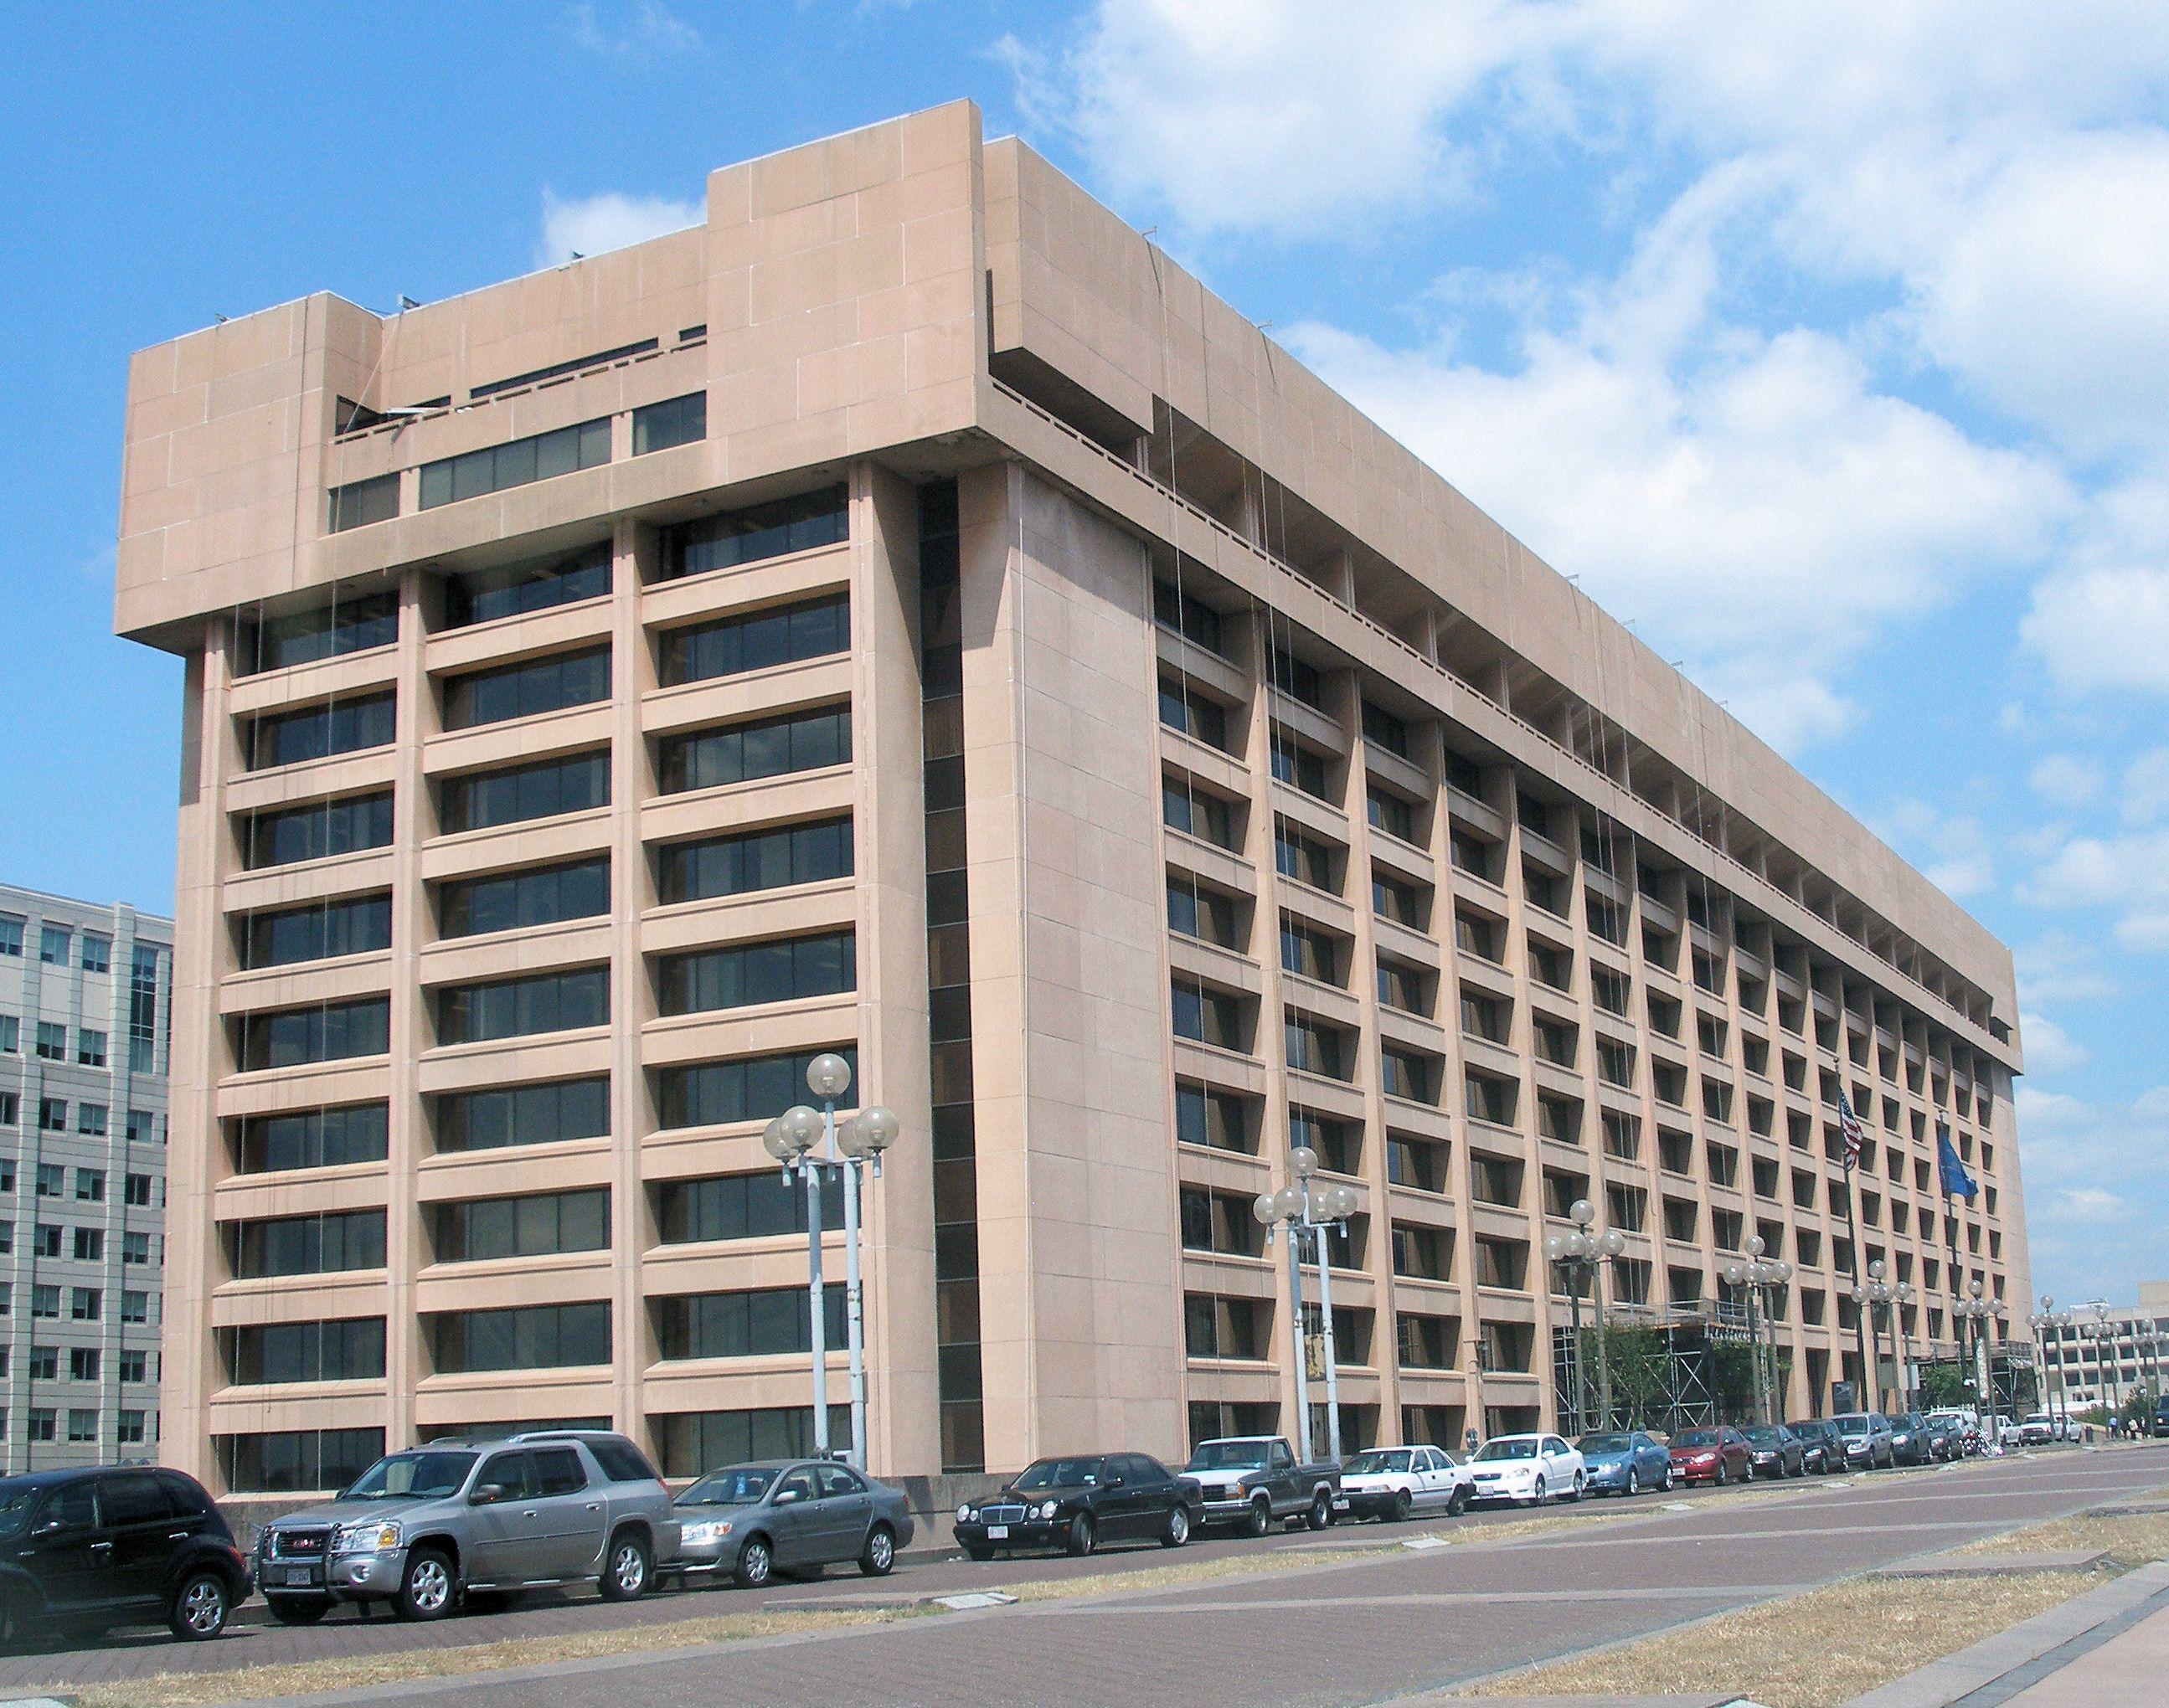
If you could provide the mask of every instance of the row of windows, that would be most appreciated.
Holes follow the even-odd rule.
[[[34,1034],[34,1052],[37,1059],[57,1062],[68,1062],[68,1029],[64,1022],[38,1021]],[[75,1060],[77,1065],[100,1068],[106,1065],[108,1035],[101,1030],[77,1028]],[[20,1020],[15,1014],[0,1014],[0,1055],[20,1053],[21,1046]]]
[[[155,1438],[156,1413],[134,1408],[121,1408],[115,1413],[114,1440],[120,1445],[138,1445]],[[55,1407],[32,1407],[25,1408],[24,1440],[28,1445],[52,1444],[59,1439],[59,1414]],[[67,1409],[66,1440],[73,1445],[100,1443],[100,1413],[96,1407],[71,1407]],[[0,1436],[6,1434],[8,1419],[5,1407],[0,1407]]]
[[[68,1318],[78,1322],[99,1322],[104,1317],[104,1290],[95,1287],[76,1286],[68,1289]],[[38,1283],[30,1287],[31,1302],[30,1317],[37,1320],[58,1320],[61,1316],[61,1287],[57,1284]],[[151,1322],[152,1294],[147,1290],[123,1290],[119,1320],[125,1325],[145,1325]],[[0,1318],[13,1314],[13,1286],[12,1282],[0,1282]]]
[[[32,1380],[88,1381],[100,1381],[104,1367],[103,1350],[96,1346],[68,1348],[66,1378],[61,1377],[61,1349],[56,1346],[32,1344],[26,1366],[27,1373]],[[138,1349],[123,1349],[117,1354],[113,1365],[116,1380],[124,1385],[141,1384],[156,1380],[149,1352]],[[8,1347],[0,1346],[0,1379],[8,1375]]]
[[[36,1112],[37,1130],[51,1133],[77,1132],[80,1136],[106,1137],[110,1131],[110,1108],[104,1104],[54,1097],[40,1097]],[[148,1145],[163,1143],[166,1116],[157,1111],[126,1110],[125,1129],[129,1142]],[[19,1093],[0,1090],[0,1127],[20,1125],[22,1112]],[[13,1163],[6,1165],[12,1176]]]
[[[76,934],[69,928],[47,924],[40,928],[39,959],[42,964],[61,967],[70,966]],[[91,973],[109,972],[112,938],[104,934],[85,930],[80,934],[82,971]],[[0,956],[20,958],[24,951],[24,920],[19,917],[0,914]]]

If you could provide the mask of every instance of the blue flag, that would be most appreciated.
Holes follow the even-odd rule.
[[[1952,1140],[1948,1126],[1938,1124],[1938,1166],[1940,1190],[1946,1196],[1956,1195],[1971,1200],[1979,1190],[1978,1184],[1967,1170]]]

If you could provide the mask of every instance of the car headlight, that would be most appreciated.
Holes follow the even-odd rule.
[[[733,1522],[727,1520],[702,1520],[681,1524],[681,1544],[699,1546],[719,1541],[732,1533]]]
[[[1041,1504],[1037,1510],[1037,1517],[1042,1520],[1052,1519],[1056,1514],[1058,1507],[1054,1500],[1049,1500]]]
[[[366,1552],[397,1549],[403,1538],[401,1525],[395,1521],[369,1520],[338,1527],[334,1532],[333,1551],[338,1553]]]
[[[974,1515],[974,1508],[968,1503],[960,1504],[956,1515],[956,1521],[960,1524],[967,1524],[973,1521]]]

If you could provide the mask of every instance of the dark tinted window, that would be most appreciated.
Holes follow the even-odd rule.
[[[247,726],[245,746],[248,769],[262,769],[387,745],[395,738],[395,695],[387,692],[257,718]]]
[[[484,1463],[476,1477],[474,1487],[478,1489],[486,1485],[495,1484],[502,1488],[505,1500],[527,1499],[534,1496],[532,1456],[523,1451],[503,1453],[493,1456]]]
[[[604,418],[423,465],[421,468],[419,507],[425,509],[605,463],[610,460],[610,420]]]
[[[450,730],[489,725],[607,700],[610,692],[610,650],[608,645],[522,662],[451,678],[444,686],[445,725]]]
[[[235,674],[242,676],[390,645],[397,638],[397,593],[390,591],[335,603],[317,609],[242,624],[237,637]],[[392,489],[396,499],[396,476]]]
[[[669,529],[664,535],[658,579],[675,578],[837,543],[848,536],[848,508],[845,490],[839,486],[809,494],[753,507]]]
[[[573,863],[447,882],[439,891],[439,911],[442,935],[454,938],[598,916],[609,911],[610,859],[604,856]]]
[[[89,1529],[98,1522],[93,1480],[87,1478],[60,1487],[49,1497],[37,1522],[40,1526],[56,1524],[65,1530]]]
[[[854,870],[853,821],[847,817],[789,826],[703,841],[669,845],[658,851],[660,899],[667,904],[849,877]]]
[[[541,1496],[565,1495],[586,1488],[588,1479],[577,1452],[570,1447],[536,1449],[532,1458],[537,1493]]]
[[[244,866],[252,870],[388,846],[392,838],[393,806],[391,793],[317,802],[283,811],[248,815],[241,824]]]
[[[652,1482],[658,1480],[655,1471],[638,1450],[629,1442],[616,1439],[591,1440],[587,1444],[600,1470],[613,1482]]]
[[[176,1514],[157,1479],[148,1471],[125,1471],[109,1473],[100,1480],[99,1498],[104,1522],[111,1527],[168,1520]]]
[[[603,1136],[610,1131],[608,1077],[594,1077],[504,1088],[444,1096],[435,1104],[438,1147],[445,1151],[475,1150]]]
[[[660,678],[665,687],[727,677],[846,652],[850,646],[849,596],[839,593],[802,603],[766,609],[670,632],[661,639]]]
[[[200,1517],[214,1511],[213,1504],[205,1490],[192,1479],[178,1471],[159,1471],[157,1476],[175,1513],[184,1517]]]
[[[663,793],[677,793],[849,764],[852,757],[850,709],[846,705],[818,708],[668,738],[661,742],[659,769]]]
[[[445,588],[445,626],[456,627],[602,597],[611,590],[612,565],[610,544],[606,540],[569,552],[454,577]]]
[[[600,750],[497,770],[451,778],[443,785],[441,798],[444,829],[447,834],[588,810],[608,804],[611,787],[608,753]]]

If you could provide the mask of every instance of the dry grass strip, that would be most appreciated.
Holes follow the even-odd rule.
[[[1846,1580],[1804,1594],[1746,1608],[1609,1651],[1514,1673],[1461,1692],[1471,1696],[1644,1695],[1733,1691],[1772,1708],[1831,1708],[2065,1602],[2108,1580],[2102,1573],[2044,1572],[1964,1582],[1865,1578]]]
[[[1952,1551],[1949,1556],[1989,1556],[2016,1553],[2075,1551],[2108,1552],[2121,1565],[2133,1566],[2169,1558],[2169,1513],[2155,1514],[2079,1514],[1969,1543]]]

